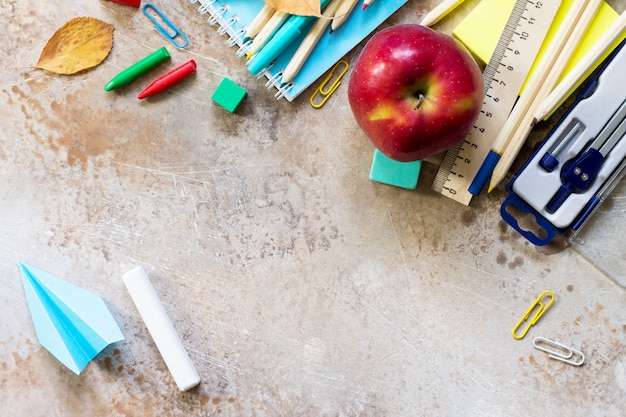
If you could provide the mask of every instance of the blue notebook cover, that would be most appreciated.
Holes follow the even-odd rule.
[[[289,84],[281,84],[279,74],[286,67],[308,30],[303,31],[302,35],[278,57],[275,63],[268,69],[261,74],[269,80],[267,84],[268,88],[276,87],[279,91],[274,95],[278,98],[285,97],[288,101],[292,101],[303,91],[323,75],[339,60],[403,5],[408,0],[378,0],[369,5],[366,10],[361,11],[361,4],[357,4],[348,18],[340,27],[331,34],[326,31],[299,72]],[[218,27],[217,31],[221,35],[227,34],[229,46],[238,46],[237,55],[245,60],[247,46],[244,42],[244,37],[247,27],[252,21],[265,4],[262,0],[190,0],[199,5],[198,12],[202,15],[208,15],[208,23]]]

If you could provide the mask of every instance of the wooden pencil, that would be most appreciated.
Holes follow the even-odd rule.
[[[274,14],[275,10],[271,5],[265,4],[258,14],[255,17],[248,27],[246,31],[245,38],[254,38],[259,32],[267,23],[273,14]]]
[[[607,30],[589,50],[585,55],[559,83],[557,86],[540,105],[535,115],[535,119],[539,121],[549,117],[568,96],[573,92],[580,80],[582,80],[588,77],[597,63],[606,57],[609,53],[620,41],[626,30],[626,12],[623,12],[611,25]]]
[[[500,158],[492,174],[488,191],[490,192],[503,180],[533,127],[536,121],[534,117],[539,104],[544,100],[557,83],[566,65],[570,60],[580,41],[598,10],[603,0],[581,0],[572,5],[569,12],[535,72],[538,77],[532,77],[514,109],[509,119],[517,112],[516,118],[511,124],[516,126],[505,131],[506,136],[500,142]],[[515,111],[521,101],[522,105],[519,112]]]
[[[250,58],[263,47],[282,25],[286,21],[290,14],[276,10],[254,38],[252,43],[247,53],[248,60]]]
[[[317,19],[307,34],[290,60],[283,73],[281,82],[284,83],[290,82],[297,74],[300,70],[302,66],[306,61],[331,21],[330,17],[334,15],[338,9],[344,2],[344,0],[332,0],[324,10],[323,15],[324,17]]]
[[[358,2],[358,0],[343,0],[336,11],[331,23],[331,32],[335,30],[342,25],[349,16],[355,6]]]
[[[444,1],[427,13],[420,22],[420,25],[426,26],[430,26],[436,23],[448,14],[463,2],[465,0],[444,0]]]

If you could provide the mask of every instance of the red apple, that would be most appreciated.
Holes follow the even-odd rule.
[[[406,24],[387,28],[374,35],[364,47],[355,64],[349,80],[348,97],[352,111],[360,127],[380,151],[391,159],[403,162],[419,160],[453,147],[466,137],[479,114],[483,101],[484,90],[482,72],[470,54],[458,41],[445,34],[420,25]]]

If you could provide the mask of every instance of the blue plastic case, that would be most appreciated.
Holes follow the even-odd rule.
[[[550,243],[556,236],[578,231],[613,190],[621,179],[626,168],[626,69],[626,49],[624,40],[605,61],[577,98],[573,105],[507,186],[509,194],[501,208],[501,215],[504,220],[533,244],[540,246]],[[520,224],[521,217],[519,213],[532,215],[537,225],[535,230],[523,228]],[[608,139],[604,148],[596,140],[599,136]],[[620,259],[623,255],[617,254]]]

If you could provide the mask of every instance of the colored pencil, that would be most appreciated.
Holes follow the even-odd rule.
[[[488,191],[491,192],[505,177],[536,122],[535,113],[541,102],[546,98],[557,83],[562,74],[565,67],[574,53],[582,37],[591,23],[603,0],[583,0],[573,4],[561,27],[555,36],[555,40],[561,34],[560,42],[553,42],[547,50],[541,63],[548,61],[535,81],[531,78],[532,83],[530,93],[526,87],[520,99],[525,104],[525,109],[517,119],[515,127],[508,132],[500,152],[501,156],[492,173]],[[555,54],[552,59],[549,54]],[[556,44],[560,44],[557,50]],[[525,95],[529,99],[524,99]]]
[[[601,60],[620,42],[622,37],[626,30],[626,12],[623,12],[617,19],[588,51],[585,55],[559,83],[544,101],[540,105],[535,115],[537,121],[543,120],[550,116],[567,97],[572,93],[579,81],[588,77],[597,63]]]
[[[428,26],[433,25],[443,18],[461,4],[465,0],[445,0],[434,8],[424,16],[419,25]]]
[[[321,37],[331,21],[330,17],[334,15],[341,6],[347,2],[343,0],[332,0],[324,10],[323,15],[325,17],[317,19],[307,34],[290,60],[284,71],[282,78],[282,82],[285,83],[289,82],[295,77]]]
[[[256,53],[263,48],[263,47],[280,28],[284,22],[289,18],[289,14],[281,11],[275,11],[272,15],[254,38],[247,54],[248,59],[252,57]]]
[[[331,23],[331,32],[335,30],[342,25],[349,16],[355,6],[358,2],[358,0],[343,0],[339,6],[339,7],[335,13]]]
[[[248,27],[246,31],[245,38],[254,38],[267,23],[273,14],[274,14],[275,10],[271,5],[265,4],[259,13],[255,17]]]

